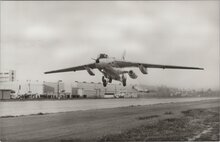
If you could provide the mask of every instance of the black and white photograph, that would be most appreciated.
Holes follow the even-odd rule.
[[[216,0],[174,1],[120,1],[114,0],[108,1],[6,1],[2,0],[0,4],[0,142],[15,141],[38,141],[109,142],[188,141],[220,141],[220,33],[220,1]]]

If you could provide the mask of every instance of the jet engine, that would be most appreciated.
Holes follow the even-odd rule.
[[[137,77],[137,75],[133,72],[135,71],[130,70],[128,73],[129,77],[133,79],[136,79]]]
[[[92,69],[88,67],[85,67],[85,68],[90,75],[93,76],[95,75]]]
[[[147,67],[146,69],[143,65],[139,65],[139,67],[140,71],[144,74],[145,74],[149,73],[147,71]]]

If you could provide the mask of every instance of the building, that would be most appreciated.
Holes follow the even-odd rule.
[[[64,83],[60,80],[56,82],[45,82],[29,80],[24,81],[20,81],[16,80],[17,81],[9,81],[1,82],[0,87],[0,89],[9,90],[14,90],[13,97],[13,98],[28,99],[42,98],[53,99],[61,99],[82,98],[133,98],[140,97],[143,92],[144,91],[140,91],[133,85],[128,85],[125,87],[120,84],[108,84],[107,87],[103,87],[102,83],[86,82],[78,82],[76,81],[71,84],[71,88],[68,84],[69,88],[68,92],[65,90]],[[68,88],[67,85],[66,88]]]
[[[14,90],[14,98],[20,98],[24,99],[31,98],[64,98],[66,94],[65,93],[64,87],[64,83],[60,81],[56,82],[44,82],[36,80],[37,81],[31,80],[21,81],[15,80],[17,81],[6,81],[0,82],[0,89],[9,90]]]
[[[65,94],[64,83],[61,81],[57,81],[59,82],[43,82],[43,92],[42,97],[47,98],[66,98]]]
[[[135,89],[134,88],[132,85],[129,85],[125,87],[120,84],[108,84],[107,87],[102,87],[104,86],[100,83],[88,82],[81,82],[75,81],[72,85],[72,92],[70,96],[68,97],[73,98],[110,98],[122,98],[128,97],[126,98],[138,97],[138,95],[140,92]]]
[[[15,81],[16,77],[16,73],[15,70],[10,70],[7,72],[0,72],[0,82],[6,82],[11,81]]]
[[[10,89],[0,89],[0,100],[6,100],[11,99],[11,96],[14,91]]]
[[[43,92],[44,92],[41,97],[48,98],[55,98],[56,97],[55,94],[55,88],[47,84],[44,84],[43,88]]]
[[[15,96],[19,98],[19,97],[24,96],[26,97],[24,98],[39,98],[42,93],[43,95],[43,86],[42,82],[38,81],[27,80],[25,81],[21,81],[15,80],[17,81],[9,81],[1,82],[0,89],[4,89],[13,90],[15,91]]]

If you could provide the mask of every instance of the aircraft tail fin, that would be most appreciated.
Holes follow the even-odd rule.
[[[126,51],[125,49],[122,55],[122,60],[125,60],[126,52]]]

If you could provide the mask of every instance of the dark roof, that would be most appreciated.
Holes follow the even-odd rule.
[[[0,89],[0,91],[13,91],[15,90],[9,89]]]

